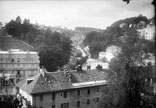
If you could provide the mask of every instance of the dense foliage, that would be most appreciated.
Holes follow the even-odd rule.
[[[42,29],[39,25],[30,23],[29,19],[24,19],[23,23],[19,15],[14,22],[14,20],[12,20],[6,24],[6,28],[9,35],[11,35],[16,38],[20,39],[28,43],[33,46],[34,46],[35,50],[39,52],[40,60],[40,66],[44,66],[48,71],[54,71],[58,69],[58,67],[60,67],[68,63],[70,57],[71,51],[71,42],[70,38],[63,33],[53,32],[51,28],[52,27],[48,27],[44,26]]]
[[[129,26],[132,29],[143,28],[147,26],[148,23],[149,25],[149,21],[145,16],[139,15],[138,17],[134,17],[125,19],[124,20],[120,20],[114,23],[109,27],[107,27],[107,29],[102,32],[89,32],[86,36],[85,41],[84,39],[83,43],[86,47],[88,44],[90,51],[92,57],[97,57],[99,52],[102,51],[106,51],[106,48],[112,45],[120,46],[124,39],[127,34],[125,33],[129,30]],[[152,49],[151,47],[151,45],[154,46],[154,42],[151,42],[147,40],[141,40],[145,42],[146,46],[150,48],[151,48],[151,50],[153,50],[154,53],[155,51],[152,46]],[[142,21],[145,23],[140,23]],[[123,27],[120,26],[122,25]],[[147,50],[149,50],[148,48]]]
[[[124,41],[120,41],[118,44],[122,49],[122,53],[112,60],[110,64],[110,70],[108,73],[108,77],[109,84],[103,91],[103,97],[99,105],[99,108],[154,108],[156,103],[155,102],[155,98],[152,90],[153,90],[152,86],[151,79],[156,79],[155,75],[155,71],[153,71],[153,67],[150,63],[146,64],[143,60],[148,59],[149,55],[149,53],[153,53],[154,56],[155,54],[155,48],[153,45],[155,44],[155,40],[152,41],[144,39],[145,38],[140,38],[138,33],[135,28],[127,28],[125,31]]]

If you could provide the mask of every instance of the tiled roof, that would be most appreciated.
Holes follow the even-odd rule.
[[[20,88],[30,94],[31,94],[35,86],[38,81],[38,80],[41,76],[41,74],[39,74],[31,78],[34,79],[31,83],[27,84],[27,80],[25,79],[17,83],[16,86],[20,87]]]
[[[10,36],[0,36],[0,50],[5,51],[7,51],[11,49],[19,49],[25,51],[30,50],[28,51],[33,51],[33,47],[28,44],[25,42],[14,38]]]
[[[28,85],[26,80],[18,83],[17,86],[24,90],[25,91],[30,94],[42,93],[56,91],[68,89],[72,89],[80,87],[82,87],[83,86],[78,86],[76,87],[74,86],[79,84],[84,86],[83,87],[95,86],[97,84],[103,85],[105,81],[105,78],[106,76],[104,71],[92,70],[88,70],[79,72],[74,70],[68,72],[71,74],[71,80],[69,81],[64,71],[51,72],[47,72],[43,74],[39,73],[30,84],[29,83]],[[20,84],[21,83],[23,84]]]

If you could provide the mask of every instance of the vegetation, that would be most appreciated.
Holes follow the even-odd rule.
[[[86,47],[88,45],[90,50],[91,56],[92,57],[97,57],[99,52],[104,51],[105,51],[107,47],[112,45],[121,46],[121,44],[126,36],[126,35],[130,36],[129,35],[125,33],[130,30],[129,29],[129,28],[133,29],[142,28],[146,27],[147,24],[149,24],[149,20],[144,16],[140,15],[138,17],[134,17],[125,19],[124,20],[120,20],[114,23],[109,27],[107,27],[107,29],[102,32],[89,32],[86,36],[85,41],[84,39],[83,43]],[[150,46],[154,46],[154,42],[150,41],[143,39],[145,40],[140,40],[145,42],[147,46],[148,47],[147,50],[149,50],[148,48],[151,48],[151,51],[152,49],[154,54],[155,51],[153,47]],[[145,22],[142,24],[140,24],[140,20],[141,21]],[[123,25],[123,27],[119,27],[122,25]]]
[[[152,91],[152,84],[150,83],[151,79],[155,79],[155,74],[153,70],[152,71],[153,67],[150,63],[147,64],[143,61],[149,57],[149,53],[153,53],[154,56],[155,54],[155,47],[150,47],[155,44],[155,40],[151,41],[147,40],[143,38],[139,38],[139,35],[135,28],[127,28],[125,31],[125,36],[124,41],[120,41],[115,44],[118,44],[122,49],[122,53],[112,60],[110,64],[110,70],[108,73],[108,77],[107,77],[110,84],[103,91],[103,97],[99,105],[99,108],[154,108],[155,106],[155,100],[156,100]],[[115,37],[112,37],[112,40],[119,40]]]
[[[149,58],[149,57],[151,53],[154,57],[155,55],[155,41],[154,37],[153,40],[148,40],[144,38],[140,38],[139,34],[137,30],[137,29],[141,29],[144,28],[150,23],[151,19],[148,20],[145,16],[139,15],[138,17],[134,17],[125,19],[124,20],[120,20],[112,24],[112,25],[102,32],[89,32],[86,36],[85,41],[84,39],[83,43],[85,46],[89,45],[90,52],[92,57],[97,57],[99,52],[102,51],[106,51],[106,48],[112,45],[116,45],[122,49],[122,53],[121,53],[116,57],[112,60],[109,66],[110,68],[107,79],[109,81],[110,85],[107,86],[103,91],[103,97],[99,105],[99,108],[154,108],[156,103],[155,104],[156,99],[152,91],[153,87],[152,83],[150,83],[151,79],[156,79],[155,75],[152,64],[151,63],[145,64],[144,60]]]
[[[70,38],[63,33],[53,32],[51,28],[52,27],[47,27],[41,28],[39,25],[35,24],[31,24],[29,19],[24,19],[23,24],[21,18],[18,16],[15,21],[13,20],[12,20],[6,24],[6,28],[9,35],[11,35],[16,38],[20,39],[28,43],[33,46],[34,46],[35,50],[39,52],[40,60],[40,66],[44,66],[48,71],[54,71],[58,69],[58,65],[60,67],[68,63],[70,57],[71,51],[71,42]]]

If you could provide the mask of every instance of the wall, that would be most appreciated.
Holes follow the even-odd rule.
[[[21,79],[29,77],[34,75],[38,73],[39,69],[39,65],[40,61],[39,60],[39,55],[38,57],[37,52],[29,52],[15,51],[17,52],[9,51],[0,51],[0,73],[2,73],[4,71],[6,73],[18,74],[17,77],[19,79]]]
[[[19,94],[20,92],[21,96],[25,96],[23,97],[27,99],[28,102],[29,100],[32,106],[33,100],[33,99],[31,95],[21,89],[19,89]]]
[[[34,95],[33,98],[33,105],[37,107],[34,108],[52,108],[52,105],[55,105],[55,108],[91,108],[96,108],[96,104],[98,104],[97,99],[98,98],[100,98],[102,91],[101,93],[102,86],[97,87],[85,88],[76,89],[72,90],[68,90],[67,92],[67,96],[65,99],[63,96],[63,92],[65,91],[56,92],[55,96],[55,100],[52,100],[52,93],[46,94],[41,95],[43,96],[43,100],[41,102],[40,98],[41,94],[39,95]],[[78,107],[77,106],[77,101],[80,101],[80,106]],[[68,106],[61,107],[61,103],[62,105],[63,103],[67,105]],[[90,101],[90,102],[87,106],[87,99],[91,100]],[[88,89],[90,89],[90,94],[86,93],[88,92]],[[80,90],[80,94],[78,97],[78,90]],[[99,92],[98,90],[99,87]]]

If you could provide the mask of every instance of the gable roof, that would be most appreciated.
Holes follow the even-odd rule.
[[[30,94],[45,93],[49,92],[58,91],[69,89],[79,88],[84,87],[88,87],[93,86],[102,85],[106,84],[105,77],[106,79],[106,73],[103,71],[93,70],[89,70],[78,72],[74,70],[69,71],[69,73],[71,74],[71,78],[70,82],[66,76],[66,73],[64,71],[58,72],[45,72],[44,74],[40,73],[34,77],[34,80],[30,83],[28,85],[26,80],[18,83],[17,86],[21,88],[23,90]]]

